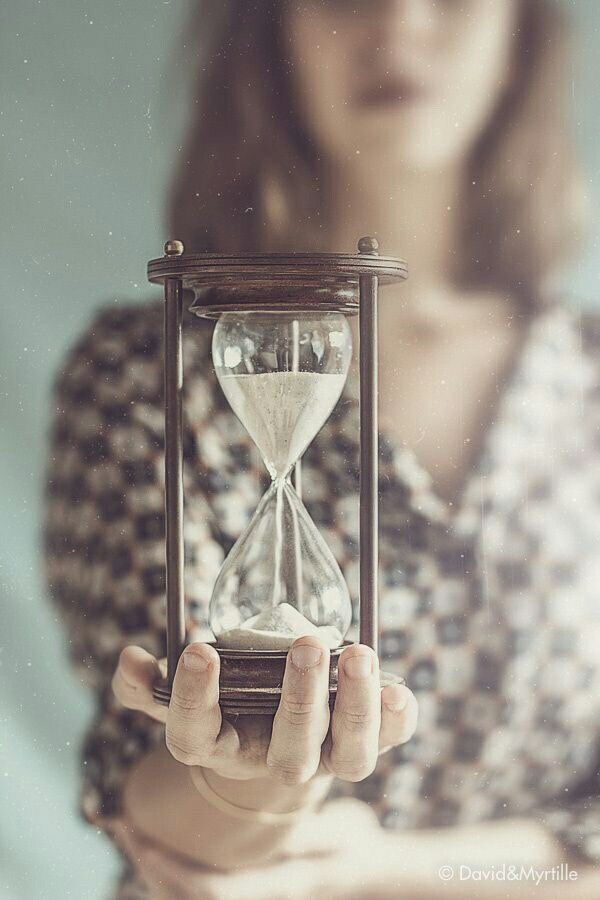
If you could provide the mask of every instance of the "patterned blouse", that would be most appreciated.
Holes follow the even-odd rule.
[[[457,503],[451,506],[435,494],[430,478],[409,449],[380,435],[380,655],[383,669],[402,673],[419,700],[420,716],[417,734],[406,744],[382,756],[373,775],[358,784],[335,782],[331,796],[352,795],[371,804],[386,830],[443,827],[508,816],[536,817],[582,858],[600,860],[600,416],[599,319],[554,302],[531,316],[519,357],[501,388],[479,455]],[[55,378],[43,525],[44,561],[50,595],[64,616],[73,664],[98,697],[97,713],[83,745],[82,815],[93,824],[119,811],[128,768],[163,739],[163,726],[136,712],[123,710],[112,696],[110,682],[122,647],[135,642],[159,657],[165,655],[165,610],[162,339],[163,301],[99,309]],[[211,590],[222,561],[248,521],[269,481],[258,452],[227,404],[214,376],[210,355],[210,325],[184,310],[184,393],[185,586],[188,640],[212,640],[206,621]],[[358,405],[355,381],[349,380],[335,411],[303,457],[303,501],[341,566],[354,601],[357,593],[358,467]],[[124,876],[118,897],[145,896],[129,871]],[[356,608],[350,639],[357,639]]]

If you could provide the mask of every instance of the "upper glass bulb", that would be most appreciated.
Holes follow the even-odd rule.
[[[214,330],[212,352],[217,377],[230,405],[247,430],[259,449],[272,478],[286,475],[330,415],[343,389],[352,353],[351,331],[344,315],[327,313],[300,318],[288,313],[227,313],[220,318]]]

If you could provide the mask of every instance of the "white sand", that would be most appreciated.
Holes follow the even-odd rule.
[[[219,381],[230,405],[258,447],[272,477],[284,475],[304,451],[330,415],[342,391],[346,378],[346,374],[327,374],[298,371],[284,371],[255,374],[227,375],[219,377]]]
[[[306,635],[318,635],[329,649],[334,649],[342,644],[342,635],[335,626],[316,626],[287,602],[249,618],[240,626],[223,632],[217,639],[217,646],[229,649],[260,649],[287,650],[298,637]]]

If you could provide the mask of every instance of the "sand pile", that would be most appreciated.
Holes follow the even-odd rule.
[[[335,626],[316,626],[288,603],[284,603],[249,618],[240,626],[223,632],[217,639],[217,646],[229,649],[252,649],[287,650],[298,637],[306,635],[317,635],[330,650],[342,645],[342,635]]]

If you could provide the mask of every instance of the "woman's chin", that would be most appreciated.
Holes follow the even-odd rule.
[[[358,115],[353,122],[351,145],[344,148],[346,158],[354,156],[358,163],[363,162],[376,171],[379,166],[417,170],[428,170],[455,165],[468,151],[469,141],[465,135],[458,134],[456,129],[449,129],[431,121],[431,117],[406,113],[386,113]]]
[[[428,141],[420,142],[413,137],[403,140],[396,135],[385,140],[383,135],[374,135],[356,143],[356,148],[344,154],[346,160],[352,160],[356,167],[368,169],[377,174],[380,179],[392,174],[397,175],[399,171],[410,172],[430,172],[444,170],[460,161],[461,154],[452,152],[450,147],[446,153],[444,148],[439,146],[431,146]]]

